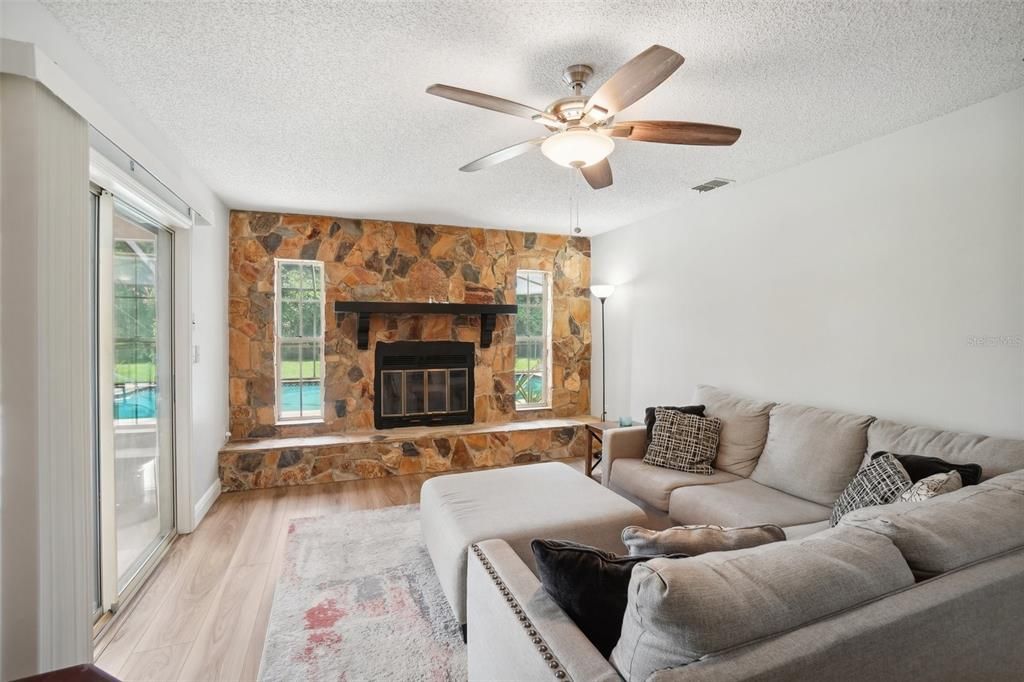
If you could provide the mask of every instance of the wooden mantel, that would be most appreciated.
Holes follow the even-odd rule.
[[[481,333],[480,346],[487,349],[491,344],[496,315],[501,314],[517,315],[518,306],[514,304],[479,304],[457,303],[403,302],[367,302],[335,301],[335,316],[349,312],[358,314],[357,347],[362,350],[368,349],[370,320],[371,314],[428,314],[451,315],[481,315]]]

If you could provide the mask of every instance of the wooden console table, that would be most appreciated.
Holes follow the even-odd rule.
[[[588,440],[585,465],[585,471],[587,476],[591,475],[595,466],[603,460],[603,439],[605,431],[615,428],[619,428],[619,423],[607,421],[603,422],[588,423],[586,427],[588,434]],[[593,453],[593,445],[595,441],[602,445],[602,453],[594,462]]]

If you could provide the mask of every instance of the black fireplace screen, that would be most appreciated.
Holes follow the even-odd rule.
[[[415,425],[467,424],[473,422],[473,382],[474,344],[459,342],[397,342],[376,344],[374,417],[376,429]]]

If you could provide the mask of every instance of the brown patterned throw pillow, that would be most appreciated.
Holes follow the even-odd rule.
[[[716,457],[722,420],[712,417],[702,417],[676,412],[658,407],[651,441],[642,462],[648,464],[698,474],[711,475],[715,472],[710,463]]]

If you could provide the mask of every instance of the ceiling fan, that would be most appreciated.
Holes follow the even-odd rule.
[[[557,164],[578,169],[593,189],[600,189],[612,185],[612,171],[607,158],[615,148],[614,138],[645,142],[692,145],[723,146],[734,144],[742,132],[738,128],[709,124],[659,120],[614,122],[614,116],[646,95],[672,75],[684,63],[684,58],[673,50],[654,44],[625,64],[588,98],[581,93],[593,71],[592,67],[581,64],[568,67],[561,78],[573,89],[573,96],[554,100],[542,111],[526,105],[490,95],[443,84],[430,85],[425,91],[429,94],[531,120],[548,128],[551,134],[522,142],[484,156],[460,168],[463,172],[472,172],[493,166],[539,148],[544,155]]]

